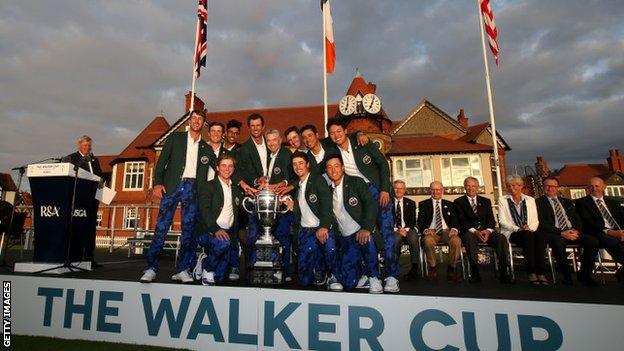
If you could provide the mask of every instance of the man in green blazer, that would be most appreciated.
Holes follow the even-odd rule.
[[[345,289],[350,290],[356,287],[358,283],[358,279],[365,270],[368,274],[369,288],[369,293],[382,293],[383,289],[380,282],[376,247],[372,238],[372,234],[375,230],[375,220],[377,216],[377,204],[371,194],[367,185],[361,178],[345,175],[345,168],[340,154],[334,154],[326,157],[325,165],[327,174],[333,183],[332,208],[337,225],[341,235],[339,241],[339,279]],[[363,262],[366,267],[361,267]]]
[[[230,244],[231,237],[238,231],[238,207],[242,200],[243,195],[239,187],[232,182],[231,178],[235,168],[235,160],[230,154],[224,154],[217,160],[217,176],[209,182],[198,182],[198,197],[199,211],[201,218],[195,230],[195,234],[198,242],[204,249],[206,257],[196,263],[195,277],[201,276],[202,285],[210,285],[221,284],[224,280],[229,262]]]
[[[398,257],[395,249],[396,241],[394,233],[394,221],[390,196],[391,187],[389,166],[385,157],[377,147],[375,143],[369,143],[359,146],[356,134],[349,136],[342,120],[337,119],[329,122],[327,126],[331,140],[335,143],[342,157],[346,174],[360,178],[366,182],[373,197],[378,202],[377,223],[383,241],[386,278],[386,285],[384,289],[387,292],[399,292],[398,280],[399,268]],[[367,279],[366,274],[360,278],[359,287],[365,287]]]
[[[299,283],[303,286],[309,286],[312,282],[316,285],[323,285],[327,279],[328,290],[336,291],[342,291],[343,287],[337,279],[337,249],[335,235],[333,228],[332,193],[325,179],[317,173],[311,172],[309,157],[305,152],[295,151],[291,157],[294,172],[299,178],[297,190],[293,200],[289,200],[289,207],[293,208],[295,232],[299,241],[298,252],[298,275]]]
[[[201,131],[205,121],[205,111],[195,110],[190,113],[188,132],[176,132],[170,135],[166,140],[154,171],[154,178],[153,197],[161,199],[155,232],[147,254],[147,266],[140,281],[148,283],[154,280],[159,267],[158,255],[162,250],[166,236],[171,225],[178,203],[182,206],[182,231],[180,239],[180,259],[177,266],[177,273],[172,276],[173,280],[189,283],[193,281],[188,269],[194,266],[196,243],[193,234],[198,215],[196,195],[197,181],[206,179],[210,162],[214,155],[208,145],[201,137]]]

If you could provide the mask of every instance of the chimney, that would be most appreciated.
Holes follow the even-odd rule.
[[[459,114],[457,117],[457,122],[465,128],[468,128],[468,121],[469,119],[465,116],[464,111],[464,109],[460,109]]]
[[[543,156],[537,156],[537,161],[535,164],[536,173],[542,178],[546,177],[550,175],[550,171],[548,167],[547,162],[544,158]]]
[[[204,108],[204,103],[196,94],[195,96],[193,109],[196,110],[203,110]],[[184,113],[185,113],[189,112],[191,100],[191,92],[189,91],[185,96],[185,108]]]
[[[610,171],[615,172],[624,172],[624,157],[620,154],[619,149],[611,149],[613,150],[609,150],[609,156],[607,159],[608,166]]]

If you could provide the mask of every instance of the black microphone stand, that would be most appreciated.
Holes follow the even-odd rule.
[[[65,242],[66,253],[65,262],[58,266],[34,272],[31,274],[37,274],[44,273],[58,269],[65,268],[71,272],[80,271],[88,271],[87,269],[73,265],[70,258],[71,248],[71,239],[74,233],[73,225],[73,221],[75,206],[75,200],[78,177],[79,168],[78,164],[74,164],[74,172],[75,170],[74,178],[71,207],[70,211],[69,224],[69,233],[66,237]]]

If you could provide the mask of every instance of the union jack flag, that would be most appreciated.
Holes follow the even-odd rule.
[[[206,65],[207,39],[207,22],[208,18],[207,5],[207,0],[199,0],[199,3],[197,13],[198,17],[197,28],[197,35],[196,42],[194,50],[194,57],[195,77],[198,78],[200,77],[200,70],[202,66],[205,67]]]
[[[495,59],[497,66],[499,62],[499,48],[497,40],[497,30],[494,18],[493,12],[490,7],[489,0],[479,0],[480,6],[481,13],[482,11],[485,30],[488,36],[488,42]]]

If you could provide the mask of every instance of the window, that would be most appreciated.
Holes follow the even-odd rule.
[[[624,197],[624,186],[607,186],[606,191],[606,195],[611,196],[613,196]]]
[[[471,176],[477,178],[480,184],[483,185],[483,180],[481,166],[481,161],[479,155],[470,155],[472,156],[452,157],[445,157],[441,158],[442,182],[445,186],[463,186],[463,183],[466,177]]]
[[[429,158],[403,157],[405,158],[398,158],[394,160],[393,167],[394,180],[401,179],[405,181],[407,187],[428,187],[432,180],[431,161]]]
[[[137,208],[135,207],[127,207],[125,208],[124,219],[124,229],[130,229],[132,230],[136,228],[137,224]]]
[[[103,215],[102,211],[98,211],[97,214],[96,223],[96,227],[101,227],[101,223],[102,221]]]
[[[584,197],[586,195],[586,191],[583,189],[570,189],[570,195],[572,199],[576,199]]]
[[[145,166],[145,162],[125,162],[124,181],[124,190],[143,190],[144,170]]]

